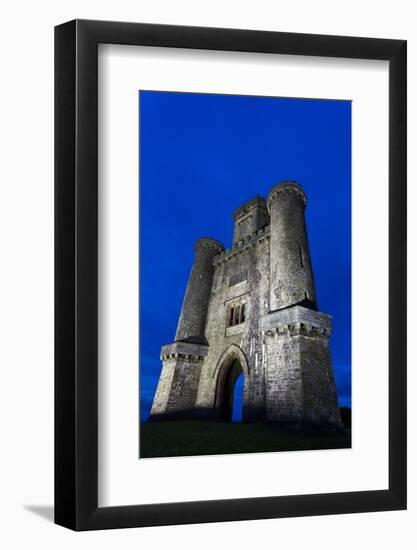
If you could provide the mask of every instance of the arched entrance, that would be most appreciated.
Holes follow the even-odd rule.
[[[215,406],[219,418],[224,421],[232,421],[234,398],[234,391],[236,382],[241,374],[244,380],[243,402],[242,404],[243,412],[240,418],[244,419],[244,411],[245,395],[247,391],[248,383],[248,368],[246,358],[238,346],[232,345],[223,355],[218,364],[214,374],[216,379]]]

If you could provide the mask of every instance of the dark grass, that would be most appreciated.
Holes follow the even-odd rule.
[[[270,425],[202,421],[198,420],[172,420],[166,421],[141,423],[140,435],[140,458],[184,456],[262,452],[290,451],[347,448],[351,448],[351,434],[350,429],[337,432],[289,432]]]

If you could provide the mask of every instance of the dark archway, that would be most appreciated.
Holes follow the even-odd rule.
[[[244,375],[241,363],[238,359],[234,358],[230,361],[228,361],[223,364],[219,372],[216,393],[216,409],[218,410],[219,416],[223,421],[232,421],[234,392],[235,384],[238,378],[241,374]]]
[[[243,371],[237,378],[234,385],[233,396],[233,401],[232,422],[238,423],[243,421],[243,413],[244,391],[244,376]]]

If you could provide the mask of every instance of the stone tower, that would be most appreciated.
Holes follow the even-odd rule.
[[[240,373],[244,375],[243,420],[276,422],[289,427],[319,426],[328,429],[339,429],[341,424],[330,354],[331,317],[318,309],[304,213],[307,200],[302,187],[294,182],[285,181],[273,187],[266,200],[258,195],[234,211],[233,246],[226,251],[218,241],[208,238],[199,239],[196,244],[194,261],[182,307],[174,342],[161,348],[163,366],[151,413],[151,419],[198,416],[231,420],[234,384]]]

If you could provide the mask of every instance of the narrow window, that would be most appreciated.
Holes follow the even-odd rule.
[[[240,322],[244,322],[245,320],[245,305],[244,302],[241,306],[241,309]]]
[[[235,312],[234,323],[235,325],[239,324],[240,320],[239,322],[240,311],[240,307],[239,305],[235,308]]]
[[[233,325],[234,317],[234,307],[231,307],[229,311],[229,317],[228,326],[232,326]]]
[[[299,249],[300,263],[302,267],[304,267],[303,254],[303,250],[301,246],[298,247]]]

